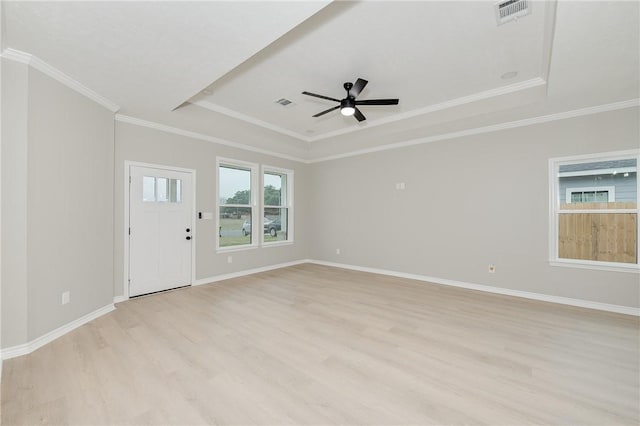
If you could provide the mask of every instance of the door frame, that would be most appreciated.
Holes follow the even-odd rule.
[[[192,174],[192,217],[193,223],[192,228],[191,261],[191,268],[190,281],[189,285],[193,285],[195,281],[196,271],[196,253],[197,237],[196,214],[196,170],[192,169],[149,163],[126,160],[124,162],[124,227],[123,231],[124,245],[123,268],[123,281],[122,286],[123,290],[122,297],[116,297],[114,301],[119,302],[129,299],[130,245],[129,235],[130,221],[130,170],[131,166],[144,167],[172,171],[186,173]]]

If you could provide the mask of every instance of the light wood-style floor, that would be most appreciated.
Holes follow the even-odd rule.
[[[440,286],[408,280],[313,265],[299,266],[133,300],[119,304],[117,310],[80,328],[29,355],[5,362],[2,385],[2,423],[7,424],[490,424],[637,425],[640,420],[639,369],[639,318],[631,317]]]

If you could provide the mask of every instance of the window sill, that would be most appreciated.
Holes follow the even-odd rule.
[[[609,262],[604,262],[580,260],[562,259],[555,259],[549,261],[550,266],[565,267],[583,269],[598,270],[631,273],[640,273],[640,265],[636,264],[629,264]]]
[[[283,241],[281,242],[267,242],[263,243],[262,247],[264,248],[279,247],[284,246],[293,245],[293,241]]]
[[[257,245],[246,245],[242,246],[233,246],[227,247],[217,248],[216,253],[222,253],[237,252],[242,251],[253,250],[259,248],[259,246]]]

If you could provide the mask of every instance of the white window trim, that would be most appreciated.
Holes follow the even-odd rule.
[[[559,258],[558,235],[558,214],[567,213],[595,212],[591,210],[561,210],[559,195],[559,167],[562,165],[583,163],[587,161],[604,161],[624,159],[635,156],[640,165],[640,149],[621,151],[553,158],[549,159],[549,265],[556,266],[622,272],[640,273],[640,264],[631,264],[623,263]],[[598,210],[597,213],[636,213],[640,219],[640,209],[608,209]],[[637,226],[636,242],[640,247],[640,226]],[[636,198],[640,203],[640,183],[638,181]]]
[[[608,191],[608,202],[615,202],[615,186],[603,186],[601,187],[584,187],[570,188],[566,188],[565,203],[570,204],[572,203],[572,196],[571,196],[573,192],[597,192]]]
[[[260,243],[260,237],[256,238],[255,234],[252,230],[252,236],[250,244],[232,246],[224,247],[220,247],[220,239],[219,235],[220,223],[220,207],[222,206],[220,202],[220,166],[237,167],[243,169],[249,169],[251,173],[250,185],[251,195],[250,205],[242,205],[241,207],[251,207],[251,230],[257,229],[256,226],[262,219],[258,220],[256,213],[259,209],[258,202],[258,193],[261,192],[256,190],[259,184],[259,176],[258,178],[259,164],[221,157],[216,157],[216,212],[215,210],[216,222],[215,232],[216,238],[216,253],[222,253],[247,250],[257,248]]]
[[[622,167],[624,168],[608,169],[600,169],[580,171],[565,172],[561,172],[557,175],[560,177],[587,176],[600,175],[614,174],[633,173],[637,172],[637,167]]]
[[[263,247],[273,247],[293,244],[294,240],[294,170],[286,169],[266,165],[262,165],[261,170],[261,191],[260,198],[261,202],[260,211],[260,229],[264,229],[264,174],[271,172],[286,175],[286,204],[282,206],[269,206],[272,207],[286,207],[288,218],[287,240],[283,241],[265,242],[264,239],[264,232],[259,233],[261,234],[260,240]]]

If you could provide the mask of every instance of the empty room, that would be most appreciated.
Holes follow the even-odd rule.
[[[0,402],[2,425],[638,425],[640,421],[640,280],[638,215],[640,144],[640,1],[176,1],[0,1]]]

